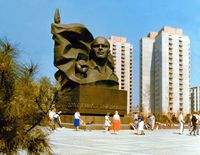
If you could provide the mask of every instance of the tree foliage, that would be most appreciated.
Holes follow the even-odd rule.
[[[34,76],[37,71],[37,66],[32,63],[29,65],[25,65],[17,63],[16,58],[18,55],[19,50],[16,47],[5,40],[0,40],[0,152],[10,155],[13,154],[17,154],[19,151],[24,150],[29,154],[37,155],[43,153],[48,154],[52,154],[52,152],[49,144],[48,135],[51,131],[49,127],[48,118],[48,112],[51,107],[54,103],[56,96],[57,91],[55,89],[52,85],[49,79],[46,77],[41,78],[39,82],[34,82]]]

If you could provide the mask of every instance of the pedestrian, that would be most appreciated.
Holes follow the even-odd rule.
[[[192,131],[192,114],[190,114],[189,117],[188,125],[189,127],[189,131]]]
[[[138,126],[138,114],[136,112],[134,115],[134,121],[135,127],[137,130]]]
[[[76,131],[79,131],[80,121],[80,112],[76,111],[78,112],[75,112],[74,117],[74,125],[76,129]]]
[[[115,110],[115,114],[113,116],[113,129],[115,134],[118,134],[120,129],[120,117],[117,110],[116,112]]]
[[[179,133],[180,135],[183,134],[184,126],[184,122],[185,124],[184,118],[182,112],[180,112],[178,117],[179,125]]]
[[[55,107],[52,107],[49,112],[49,117],[51,121],[52,125],[52,129],[55,129],[56,128],[56,124],[58,124],[61,129],[63,127],[61,123],[60,116],[59,116],[61,113],[61,111],[57,112]]]
[[[144,130],[144,117],[142,113],[140,111],[138,118],[138,127],[137,134],[140,135],[145,135]]]
[[[196,119],[195,113],[193,113],[192,118],[191,122],[192,120],[192,130],[190,131],[190,135],[193,133],[194,136],[196,136],[197,122],[197,117]]]
[[[154,130],[155,122],[155,117],[153,113],[152,114],[150,117],[150,120],[151,130]]]
[[[104,123],[105,127],[105,132],[111,131],[110,130],[111,123],[109,113],[107,113],[107,115],[105,117],[105,125]]]
[[[52,107],[49,111],[49,117],[50,121],[49,122],[51,129],[53,129],[53,131],[56,127],[55,128],[54,118],[55,112],[53,108]]]
[[[200,125],[200,114],[195,114],[196,118],[197,118],[196,125],[197,126],[196,129],[196,135],[199,135]]]

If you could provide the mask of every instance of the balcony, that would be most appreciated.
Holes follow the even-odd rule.
[[[173,77],[173,70],[169,70],[169,73],[172,74]]]
[[[169,84],[173,84],[173,82],[170,78],[169,83]]]
[[[173,99],[173,95],[169,95],[169,99]]]
[[[172,55],[173,53],[172,48],[169,48],[169,54]]]
[[[178,98],[182,101],[183,100],[183,96],[181,96]]]
[[[171,59],[169,59],[169,64],[173,64],[173,60]]]

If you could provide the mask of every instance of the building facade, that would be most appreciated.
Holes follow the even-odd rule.
[[[119,81],[119,89],[122,90],[126,90],[127,92],[127,114],[130,113],[132,113],[132,109],[133,87],[133,72],[132,68],[133,62],[133,44],[132,46],[129,42],[128,43],[126,38],[114,36],[112,36],[109,38],[111,54],[113,55],[114,61],[114,67],[115,72],[118,77]]]
[[[143,37],[140,41],[140,102],[141,110],[145,113],[149,113],[153,112],[160,113],[177,113],[181,111],[186,114],[190,112],[190,41],[188,36],[183,35],[182,29],[176,29],[169,27],[164,27],[158,32],[150,32],[147,37]]]
[[[191,96],[191,112],[196,112],[200,111],[200,86],[196,87],[194,87],[190,88]]]

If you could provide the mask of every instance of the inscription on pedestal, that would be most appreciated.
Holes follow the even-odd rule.
[[[108,112],[113,115],[115,110],[118,110],[121,115],[122,115],[126,114],[127,110],[127,95],[126,91],[109,89],[110,88],[101,88],[89,86],[79,86],[73,90],[69,93],[66,92],[61,96],[62,100],[63,101],[58,104],[63,108],[61,110],[66,113],[71,114],[72,114],[76,111],[78,111],[83,114],[104,115]],[[67,98],[62,98],[62,96],[67,96]]]

